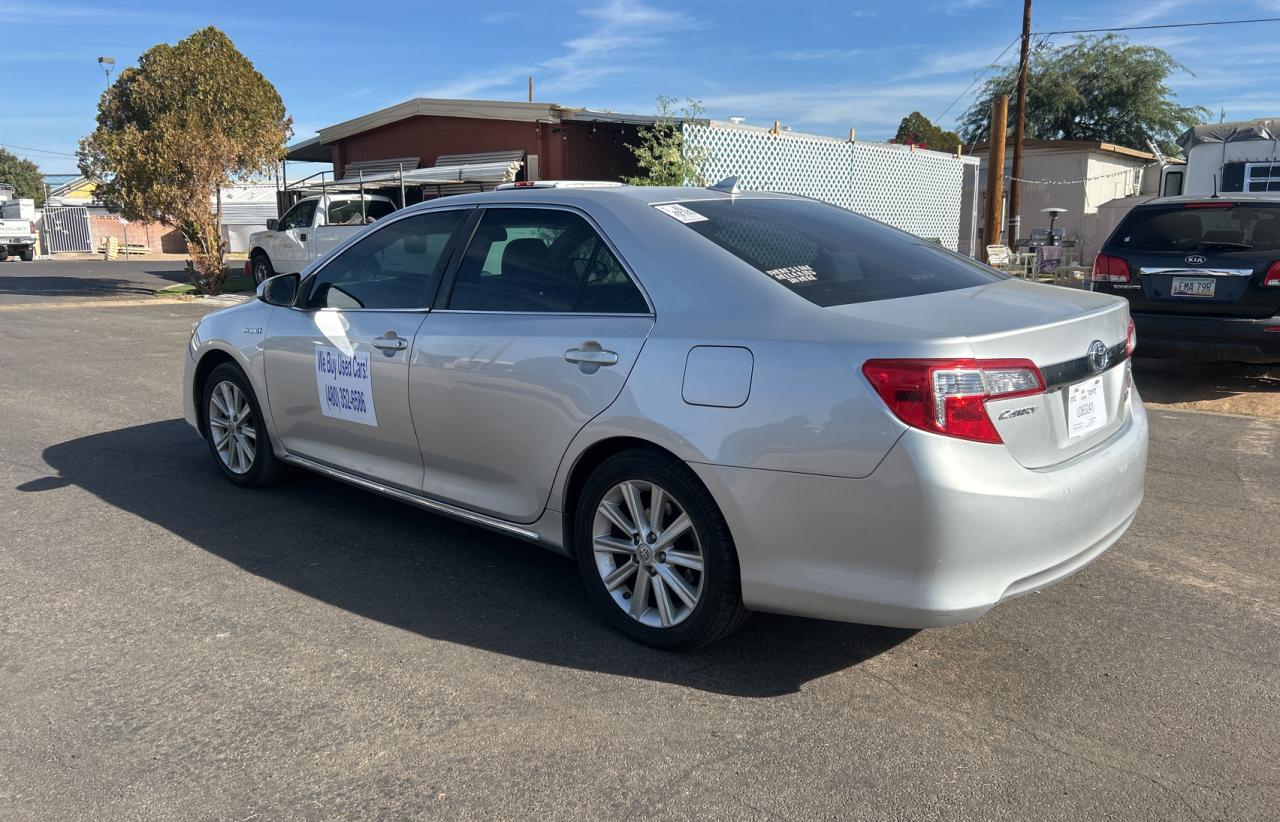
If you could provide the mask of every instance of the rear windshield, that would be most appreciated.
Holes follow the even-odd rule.
[[[1236,251],[1274,251],[1280,248],[1280,203],[1214,204],[1202,206],[1170,205],[1139,208],[1130,212],[1118,226],[1109,244],[1113,249],[1146,252],[1168,251],[1185,253],[1195,251],[1231,252]]]
[[[1005,279],[1005,275],[930,242],[837,207],[809,200],[741,198],[731,200],[695,201],[676,206],[658,206],[686,226],[809,301],[823,307],[920,295],[982,285]]]

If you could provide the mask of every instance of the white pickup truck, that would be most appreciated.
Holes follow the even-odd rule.
[[[36,238],[34,223],[27,219],[0,219],[0,261],[4,261],[11,255],[20,257],[23,261],[32,261],[34,257]]]
[[[312,262],[374,221],[390,214],[396,210],[396,204],[388,198],[375,195],[363,195],[355,194],[330,194],[301,199],[278,220],[268,220],[267,230],[250,235],[250,251],[246,267],[257,283],[275,274],[299,273]]]

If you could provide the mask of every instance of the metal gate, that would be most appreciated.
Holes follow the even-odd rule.
[[[42,223],[47,253],[74,252],[92,252],[92,242],[87,208],[82,206],[44,208]]]

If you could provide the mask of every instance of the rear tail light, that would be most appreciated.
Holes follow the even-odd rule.
[[[1130,281],[1130,271],[1127,261],[1121,258],[1105,254],[1098,254],[1095,259],[1092,275],[1092,282],[1108,282],[1125,283]]]
[[[1023,359],[994,360],[887,359],[866,361],[862,371],[877,393],[895,415],[906,424],[919,429],[953,437],[987,443],[1002,443],[1001,438],[986,410],[986,401],[1041,394],[1046,389],[1040,370],[1031,361]]]
[[[1263,286],[1268,287],[1280,287],[1280,259],[1271,264],[1266,273],[1263,280]]]
[[[1136,348],[1136,328],[1133,320],[1129,319],[1127,328],[1126,343],[1125,349],[1127,357],[1132,356]]]
[[[243,276],[248,277],[252,277],[252,266],[250,261],[246,259],[243,269]]]

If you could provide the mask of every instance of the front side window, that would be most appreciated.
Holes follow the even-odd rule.
[[[533,312],[645,313],[649,312],[642,294],[596,231],[583,218],[568,211],[530,208],[487,208],[461,261],[448,308],[459,310]]]
[[[687,227],[791,291],[823,307],[927,294],[988,284],[1008,278],[989,267],[946,250],[930,242],[840,208],[810,200],[774,198],[739,198],[718,200],[699,200],[680,205],[658,205]]]
[[[371,223],[392,213],[396,210],[392,203],[382,200],[365,200],[362,208],[361,199],[333,201],[329,205],[327,211],[327,224],[332,225],[363,225]]]
[[[307,200],[298,203],[283,216],[276,227],[281,231],[293,229],[309,228],[312,224],[317,204],[317,200]]]
[[[452,237],[470,212],[463,208],[419,214],[395,221],[373,232],[343,251],[320,270],[311,288],[307,303],[308,308],[377,309],[419,309],[429,306],[448,261]]]

